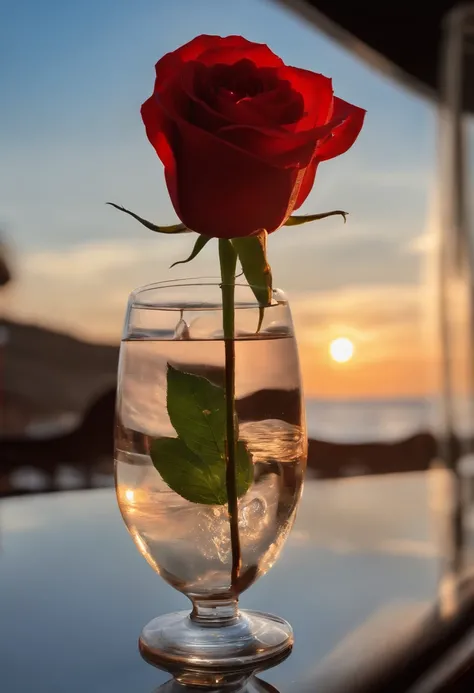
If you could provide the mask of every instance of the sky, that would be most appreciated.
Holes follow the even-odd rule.
[[[0,88],[3,100],[0,127],[0,227],[9,245],[16,281],[0,294],[0,308],[7,317],[64,331],[94,342],[118,342],[128,293],[138,285],[190,274],[189,268],[169,270],[170,263],[189,254],[191,240],[186,235],[172,238],[156,236],[104,204],[111,199],[159,223],[174,223],[176,218],[165,187],[161,164],[145,136],[138,108],[152,91],[155,61],[200,33],[237,34],[269,45],[285,62],[331,76],[337,96],[367,109],[366,125],[354,147],[344,156],[320,166],[315,185],[301,212],[310,213],[342,208],[350,212],[346,226],[337,218],[277,232],[270,237],[269,252],[275,284],[285,289],[292,303],[306,393],[316,397],[414,396],[431,392],[434,387],[431,273],[436,121],[435,106],[372,69],[305,21],[271,0],[239,0],[238,4],[211,0],[83,0],[79,3],[65,3],[61,0],[6,0],[0,11]],[[344,365],[331,361],[328,352],[330,341],[342,336],[354,341],[354,358]],[[216,246],[210,243],[192,266],[192,276],[217,274]]]

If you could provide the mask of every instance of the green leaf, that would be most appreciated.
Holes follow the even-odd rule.
[[[169,226],[158,226],[150,222],[131,211],[121,206],[111,202],[107,202],[107,204],[131,216],[147,228],[158,233],[170,234],[187,233],[192,232],[182,223]]]
[[[225,395],[224,389],[212,383],[206,378],[179,370],[168,364],[167,377],[167,408],[171,423],[178,435],[186,444],[202,461],[214,463],[218,459],[225,465],[225,442],[226,420]]]
[[[189,262],[195,258],[210,240],[212,240],[212,237],[207,236],[200,234],[197,239],[195,243],[191,253],[185,260],[177,261],[170,265],[170,269],[180,264],[184,264]]]
[[[272,275],[270,266],[267,260],[266,250],[267,242],[267,232],[263,230],[258,235],[240,238],[232,239],[232,243],[237,253],[243,271],[248,283],[254,292],[256,298],[261,306],[267,306],[271,304],[272,294]]]
[[[168,364],[167,379],[167,407],[170,420],[179,438],[162,438],[153,442],[151,448],[151,457],[154,465],[164,480],[176,493],[193,502],[207,504],[223,504],[227,502],[226,478],[226,424],[225,391],[205,378],[179,370]],[[237,493],[239,497],[246,493],[253,481],[253,462],[244,441],[238,440],[236,446],[236,473]]]
[[[170,438],[164,437],[153,441],[150,451],[152,462],[164,481],[171,489],[190,502],[209,505],[223,505],[227,503],[227,495],[225,475],[226,471],[225,464],[217,462],[213,464],[204,464],[196,454],[192,452],[180,438]],[[238,440],[237,447],[237,492],[239,497],[245,494],[253,480],[253,464],[244,442]]]
[[[223,505],[226,501],[225,468],[220,465],[212,465],[202,464],[198,456],[193,453],[180,438],[161,438],[153,441],[150,452],[153,463],[167,485],[174,491],[187,500],[195,503]]]
[[[248,237],[233,239],[232,242],[237,253],[244,274],[260,306],[259,322],[257,328],[257,334],[260,330],[264,316],[264,307],[271,305],[272,295],[272,275],[271,268],[268,262],[266,252],[268,234],[264,229],[257,235]]]
[[[261,306],[269,306],[272,301],[272,271],[267,259],[267,237],[268,235],[266,231],[261,231],[255,236],[248,236],[245,238],[236,238],[232,239],[232,243],[237,253],[244,275]]]
[[[329,217],[339,215],[343,217],[345,224],[348,213],[344,211],[340,210],[336,210],[331,212],[309,215],[303,215],[299,216],[297,215],[290,216],[285,223],[284,226],[290,226],[301,225],[309,222],[316,221]]]

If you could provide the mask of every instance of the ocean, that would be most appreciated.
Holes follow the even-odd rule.
[[[433,400],[418,398],[414,399],[389,399],[333,400],[307,399],[306,404],[308,436],[334,443],[391,442],[406,438],[417,432],[429,430],[439,425],[440,421],[439,407]]]

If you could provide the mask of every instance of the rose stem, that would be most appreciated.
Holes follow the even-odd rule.
[[[225,353],[225,379],[226,415],[226,483],[232,557],[231,580],[231,587],[234,588],[238,581],[241,565],[241,553],[238,523],[238,513],[236,475],[235,400],[235,318],[234,311],[235,275],[237,256],[231,241],[227,239],[219,239],[219,253],[222,283],[221,285],[223,314],[223,326]]]

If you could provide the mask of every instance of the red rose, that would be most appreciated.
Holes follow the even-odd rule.
[[[222,37],[202,35],[157,61],[154,93],[143,105],[141,110],[148,137],[164,165],[167,187],[177,215],[185,225],[194,231],[209,236],[231,238],[251,235],[263,229],[273,233],[303,203],[312,188],[318,163],[342,154],[352,146],[362,127],[365,111],[334,97],[331,80],[319,74],[288,66],[265,45],[250,42],[239,36]]]

